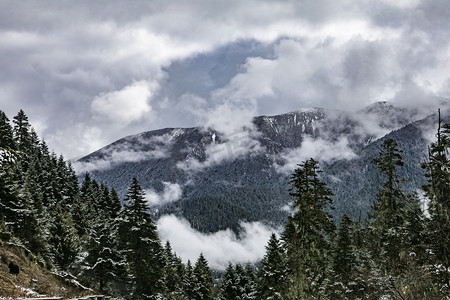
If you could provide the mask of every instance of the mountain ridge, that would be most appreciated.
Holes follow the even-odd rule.
[[[397,137],[406,154],[406,159],[417,164],[422,159],[429,141],[424,138],[422,130],[432,130],[431,125],[424,129],[425,122],[420,123],[420,110],[397,107],[385,102],[373,104],[356,112],[339,111],[320,108],[309,108],[272,116],[260,116],[253,118],[254,129],[245,128],[233,134],[226,135],[213,129],[200,127],[182,128],[166,128],[127,136],[77,161],[78,167],[85,167],[95,179],[114,187],[123,196],[130,179],[136,176],[143,186],[155,199],[154,206],[157,216],[173,214],[186,219],[198,230],[209,232],[230,228],[238,231],[240,221],[262,221],[277,225],[282,224],[288,213],[284,208],[290,202],[288,180],[297,163],[314,156],[319,160],[324,171],[323,176],[335,193],[335,215],[346,213],[355,218],[366,212],[376,192],[377,185],[365,186],[372,178],[378,176],[370,162],[378,153],[381,142],[390,136]],[[420,165],[399,173],[412,179],[412,184],[407,185],[408,190],[417,190],[423,182]],[[165,195],[171,188],[180,192],[172,198]],[[422,149],[410,157],[408,149],[413,144],[415,150]],[[359,180],[349,175],[359,174]]]

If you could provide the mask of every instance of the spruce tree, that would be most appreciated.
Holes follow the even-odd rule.
[[[4,112],[0,110],[0,148],[15,149],[16,147],[15,140],[14,142],[13,130],[11,126],[9,118],[8,118]]]
[[[377,201],[373,203],[371,211],[369,215],[370,219],[369,233],[371,237],[372,249],[372,254],[381,265],[385,276],[391,272],[395,274],[400,274],[403,264],[402,259],[402,252],[406,250],[405,239],[406,233],[404,228],[406,212],[405,205],[407,198],[400,188],[401,181],[397,173],[397,168],[403,166],[402,151],[398,149],[397,143],[392,139],[386,139],[383,143],[378,157],[372,161],[377,167],[378,171],[384,175],[386,181],[377,196]]]
[[[227,267],[223,276],[219,292],[219,296],[218,299],[221,300],[232,300],[239,299],[240,294],[239,287],[238,276],[230,261]]]
[[[357,257],[355,253],[354,230],[352,220],[345,214],[341,216],[339,223],[338,231],[334,239],[334,242],[332,248],[332,258],[330,275],[331,287],[327,288],[328,296],[333,299],[356,299],[360,295],[360,291],[363,286],[359,281],[360,274],[358,271]]]
[[[277,300],[285,299],[285,294],[288,286],[287,283],[288,282],[285,257],[285,253],[283,248],[276,235],[273,232],[266,247],[266,253],[261,262],[261,266],[259,272],[259,285],[258,298],[262,300],[268,300],[266,299]]]
[[[436,292],[447,296],[450,292],[450,253],[450,163],[448,150],[450,147],[450,124],[443,125],[439,110],[438,128],[436,136],[437,140],[430,145],[429,150],[429,154],[428,161],[421,165],[425,169],[428,182],[423,188],[425,195],[429,200],[429,205],[428,210],[430,217],[428,228],[428,236],[429,240],[432,266],[434,267],[433,276]]]
[[[183,292],[183,284],[182,286],[184,271],[183,264],[173,251],[169,241],[167,241],[164,250],[164,272],[165,294],[167,299],[181,299]]]
[[[101,201],[101,193],[100,188],[98,184],[95,180],[91,179],[90,175],[86,173],[82,182],[80,190],[80,204],[75,204],[80,211],[76,211],[76,216],[77,228],[80,234],[84,234],[91,229],[93,225],[98,218],[99,215],[103,215],[100,212],[100,206],[98,202]]]
[[[200,255],[194,267],[193,272],[193,277],[194,285],[193,296],[192,300],[210,300],[214,299],[213,294],[213,284],[211,272],[209,268],[208,263],[202,253]]]
[[[31,172],[25,175],[25,179],[20,191],[19,198],[21,202],[22,209],[20,211],[20,222],[18,231],[16,232],[16,236],[21,239],[27,248],[35,254],[39,254],[46,257],[48,250],[45,241],[46,237],[44,232],[48,229],[48,224],[44,224],[43,218],[44,218],[40,205],[39,196],[36,184]]]
[[[6,149],[0,149],[0,219],[4,220],[8,227],[13,233],[17,233],[20,229],[20,224],[23,217],[21,213],[24,208],[24,203],[20,196],[22,176],[20,166],[20,162],[22,159],[21,153]]]
[[[28,118],[23,110],[21,109],[16,116],[13,117],[14,129],[14,136],[18,149],[25,152],[29,151],[31,146],[31,137],[30,132],[31,126],[28,120]]]
[[[352,222],[348,215],[343,214],[340,219],[338,231],[336,239],[336,243],[333,248],[333,269],[338,278],[346,284],[352,278],[353,270],[353,264],[355,259],[353,252],[353,242],[351,238],[352,232]]]
[[[244,269],[241,264],[236,264],[233,269],[233,264],[229,263],[226,269],[224,274],[219,292],[218,299],[223,300],[249,300],[258,299],[257,294],[258,290],[256,280],[256,275],[254,270],[251,264],[247,264]]]
[[[111,219],[100,219],[93,227],[88,236],[87,251],[87,255],[83,263],[83,271],[84,277],[91,280],[90,286],[94,286],[102,294],[106,292],[113,293],[113,284],[119,281],[124,276],[126,263],[118,248],[118,235],[117,224]]]
[[[106,209],[109,213],[111,218],[115,218],[118,217],[120,212],[122,208],[122,205],[119,197],[116,190],[113,188],[111,188],[110,193],[109,200],[111,201],[106,205]]]
[[[320,286],[325,277],[325,271],[328,260],[329,244],[328,235],[332,233],[335,227],[330,214],[325,210],[331,206],[333,194],[324,182],[319,179],[319,170],[317,161],[311,159],[300,164],[291,177],[291,195],[294,199],[293,207],[295,211],[293,215],[289,217],[283,237],[287,252],[287,263],[291,281],[289,284],[288,299],[307,299],[311,297],[319,297],[320,293]]]
[[[247,263],[243,269],[243,271],[240,279],[240,283],[242,294],[241,299],[246,300],[254,300],[258,299],[258,293],[259,287],[258,287],[256,271],[252,265],[253,264]],[[237,273],[239,273],[237,267],[236,268]]]
[[[49,230],[49,247],[50,253],[53,258],[53,260],[60,269],[67,270],[75,260],[80,250],[80,241],[72,221],[71,217],[64,209],[58,206],[53,210],[51,224]]]
[[[136,178],[134,177],[126,195],[124,208],[121,214],[119,233],[121,238],[122,248],[125,252],[126,257],[129,267],[129,271],[132,287],[132,295],[133,299],[149,299],[163,293],[164,289],[163,275],[162,273],[164,265],[163,254],[163,249],[156,231],[156,226],[149,213],[149,207],[145,200],[145,193],[139,184]]]
[[[196,295],[196,293],[195,286],[196,286],[193,267],[190,261],[191,260],[188,260],[186,266],[185,272],[183,278],[183,299],[189,300],[194,299],[195,299]]]

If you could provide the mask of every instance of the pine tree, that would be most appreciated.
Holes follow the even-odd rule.
[[[15,149],[16,147],[15,140],[14,142],[13,130],[10,124],[10,120],[9,119],[4,112],[0,110],[0,148]]]
[[[232,300],[239,299],[240,293],[238,284],[239,284],[238,280],[238,276],[236,272],[231,263],[229,263],[227,267],[223,276],[221,286],[219,291],[219,295],[218,299],[221,300]]]
[[[333,269],[339,278],[339,279],[345,282],[352,278],[354,257],[353,252],[353,242],[351,238],[352,230],[352,220],[345,214],[341,216],[339,224],[339,228],[334,249],[333,250]]]
[[[98,184],[95,180],[91,179],[89,174],[87,172],[81,185],[80,192],[80,203],[75,203],[75,207],[76,211],[74,213],[75,217],[76,227],[81,236],[90,230],[98,218],[99,215],[101,215],[99,202],[101,198],[101,193],[100,188]]]
[[[259,288],[257,282],[257,278],[255,270],[251,264],[247,263],[243,269],[242,275],[240,277],[240,283],[242,294],[241,299],[246,300],[254,300],[258,299],[257,297]],[[239,275],[238,267],[237,265],[236,267],[236,271]]]
[[[40,140],[36,132],[33,127],[32,128],[30,124],[30,147],[28,151],[30,154],[35,155],[40,151]]]
[[[105,206],[108,208],[106,208],[109,213],[111,218],[115,218],[118,217],[120,212],[122,208],[122,205],[119,197],[115,189],[111,187],[109,199],[111,201]]]
[[[405,229],[407,234],[404,241],[406,248],[403,254],[403,259],[404,266],[398,280],[402,289],[405,299],[428,299],[432,298],[433,292],[433,284],[427,264],[427,260],[429,256],[429,251],[427,251],[429,243],[426,231],[425,217],[421,208],[419,200],[416,195],[411,195],[411,199],[408,200],[405,221]]]
[[[392,139],[386,139],[383,143],[378,158],[373,160],[379,172],[385,175],[386,181],[377,196],[377,201],[372,205],[372,209],[369,215],[371,220],[369,233],[371,234],[372,248],[372,253],[383,268],[385,275],[391,273],[400,274],[403,264],[401,257],[406,248],[404,242],[406,234],[404,228],[406,212],[405,205],[407,197],[401,190],[400,185],[401,181],[397,173],[397,167],[403,166],[402,151],[398,149],[397,143]]]
[[[162,273],[164,265],[163,254],[163,249],[156,231],[156,226],[149,214],[149,208],[145,200],[145,193],[139,184],[136,178],[134,177],[126,195],[125,204],[121,214],[120,235],[122,246],[127,259],[133,292],[132,293],[133,299],[149,299],[163,293],[164,289],[163,275]]]
[[[328,259],[329,243],[327,236],[333,232],[334,226],[331,216],[326,210],[332,202],[332,192],[319,178],[319,171],[318,164],[315,160],[311,159],[299,165],[295,172],[291,178],[291,194],[294,198],[294,202],[293,207],[295,211],[294,215],[289,217],[283,237],[287,249],[288,269],[290,273],[291,281],[289,288],[289,299],[306,299],[310,297],[319,296],[321,283],[325,278],[325,271]]]
[[[437,140],[430,145],[428,161],[422,164],[426,172],[426,176],[428,180],[428,184],[422,187],[426,196],[429,200],[429,206],[428,210],[430,217],[428,228],[429,241],[432,255],[431,262],[434,267],[433,277],[436,291],[444,295],[448,295],[450,288],[450,248],[450,163],[448,150],[450,147],[450,123],[443,126],[439,110],[438,128],[436,136]]]
[[[19,198],[21,202],[20,218],[18,230],[15,234],[17,237],[21,239],[25,246],[35,254],[40,254],[46,257],[48,250],[48,248],[45,242],[45,231],[49,225],[43,224],[43,216],[40,205],[39,197],[36,184],[31,172],[25,175],[25,179],[20,191]]]
[[[183,292],[183,286],[182,284],[184,272],[183,264],[173,251],[169,241],[167,241],[164,250],[164,280],[166,292],[165,293],[167,299],[181,299]]]
[[[420,205],[420,200],[416,194],[412,194],[408,196],[406,211],[405,214],[405,230],[407,235],[404,241],[405,249],[408,251],[403,255],[408,256],[409,263],[410,262],[414,261],[415,264],[420,265],[424,264],[428,255],[427,252],[427,240],[426,231],[425,216],[423,211]]]
[[[195,299],[196,295],[195,284],[196,286],[194,275],[194,271],[191,263],[190,260],[188,260],[185,271],[183,279],[183,299],[188,300],[190,300]]]
[[[80,241],[72,222],[70,215],[59,206],[54,209],[49,232],[50,236],[48,241],[51,254],[55,263],[63,270],[67,270],[75,260],[80,250]]]
[[[353,238],[354,233],[353,222],[345,213],[340,219],[338,231],[334,239],[334,242],[332,248],[332,261],[330,267],[330,275],[331,287],[327,288],[328,296],[332,299],[356,299],[359,295],[360,284],[357,283],[359,275],[355,251],[355,246]]]
[[[218,299],[223,300],[249,300],[258,299],[257,297],[258,289],[256,281],[257,281],[255,272],[251,264],[247,264],[244,269],[241,264],[236,264],[233,269],[233,264],[229,263],[225,271],[220,288],[219,292]]]
[[[285,294],[287,287],[287,274],[285,256],[284,250],[275,234],[273,232],[266,248],[266,253],[261,262],[261,267],[259,273],[259,287],[258,298],[262,300],[278,300],[285,299]]]
[[[28,118],[22,109],[21,109],[16,116],[15,115],[13,119],[14,127],[14,136],[18,149],[25,152],[29,151],[31,146],[31,139],[30,130],[31,126],[29,123]]]
[[[0,219],[4,221],[12,233],[17,233],[20,229],[20,225],[22,218],[21,212],[24,208],[23,199],[20,198],[21,183],[22,179],[20,166],[20,162],[22,159],[22,155],[12,150],[0,149]]]
[[[83,269],[84,273],[84,277],[92,280],[90,286],[94,282],[98,284],[96,287],[100,293],[112,292],[112,288],[111,284],[119,280],[124,276],[126,263],[118,248],[118,237],[117,224],[112,220],[101,219],[101,221],[95,224],[89,234],[87,246],[87,256],[84,260],[84,264]]]
[[[193,277],[194,285],[193,296],[192,300],[210,300],[214,299],[213,294],[213,284],[211,272],[209,268],[208,263],[202,253],[200,255],[194,267],[193,272]]]

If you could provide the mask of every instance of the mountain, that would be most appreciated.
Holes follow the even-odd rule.
[[[323,171],[322,176],[335,193],[333,214],[338,215],[346,213],[355,218],[365,215],[380,186],[369,182],[382,183],[382,179],[371,162],[378,155],[383,139],[394,138],[404,152],[405,167],[400,170],[400,175],[407,180],[404,187],[409,191],[417,191],[424,182],[423,172],[419,163],[425,160],[429,138],[435,130],[437,119],[435,115],[424,118],[421,110],[395,106],[386,102],[378,102],[356,112],[352,112],[314,108],[305,109],[274,116],[261,116],[253,118],[253,125],[231,134],[225,135],[211,128],[169,128],[141,133],[123,138],[79,160],[74,164],[81,174],[88,171],[93,178],[115,188],[123,196],[131,180],[135,175],[147,192],[148,198],[158,215],[173,214],[187,219],[194,228],[204,232],[213,232],[230,227],[238,233],[240,221],[263,221],[273,225],[281,225],[290,211],[289,178],[297,163],[312,157],[320,161]]]

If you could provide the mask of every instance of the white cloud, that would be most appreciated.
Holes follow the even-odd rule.
[[[78,174],[95,170],[103,170],[111,168],[115,165],[126,162],[137,162],[150,159],[154,159],[165,158],[169,156],[173,142],[173,138],[180,134],[180,130],[174,130],[160,136],[153,136],[148,139],[144,139],[142,135],[127,137],[125,141],[120,146],[114,145],[101,149],[102,158],[88,161],[77,161],[73,163],[74,168]],[[142,148],[146,147],[145,150]]]
[[[197,157],[189,157],[184,161],[177,163],[177,167],[187,172],[196,172],[208,167],[219,164],[225,161],[231,161],[238,158],[258,153],[264,149],[256,138],[260,135],[260,133],[249,129],[240,128],[242,129],[226,135],[220,135],[220,141],[216,141],[218,138],[216,133],[213,133],[211,137],[212,142],[205,147],[205,158],[203,161],[199,161]]]
[[[291,174],[296,169],[298,164],[311,158],[312,158],[320,162],[328,162],[339,159],[351,159],[356,157],[356,155],[348,145],[348,141],[345,137],[341,138],[336,142],[327,141],[320,138],[315,139],[308,136],[304,136],[301,148],[290,149],[280,154],[280,155],[283,160],[283,164],[275,163],[274,167],[278,172]]]
[[[255,117],[257,113],[257,105],[255,99],[249,96],[246,99],[235,97],[233,93],[229,94],[227,92],[221,91],[225,95],[215,95],[222,103],[213,107],[209,110],[204,118],[204,123],[205,127],[210,127],[226,135],[234,135],[237,131],[242,131],[244,127],[250,129],[254,129],[252,122],[253,117]]]
[[[91,108],[93,112],[110,120],[119,121],[125,125],[142,118],[146,113],[150,112],[152,108],[149,104],[150,98],[154,92],[156,86],[154,83],[152,92],[152,85],[145,81],[138,81],[127,86],[121,90],[103,94],[100,95],[95,98],[92,103]]]
[[[131,162],[137,162],[149,159],[159,158],[166,157],[168,154],[159,150],[151,151],[146,151],[122,150],[116,149],[109,152],[106,158],[99,159],[86,162],[81,161],[77,161],[73,163],[74,168],[77,174],[79,174],[96,170],[103,170],[111,168],[115,165],[120,163]]]
[[[150,206],[166,204],[172,202],[176,201],[180,199],[182,195],[182,190],[180,185],[176,183],[164,182],[163,181],[164,189],[161,193],[157,193],[155,190],[151,189],[146,190],[146,199]]]
[[[43,125],[42,137],[50,141],[57,152],[62,151],[68,157],[81,156],[88,149],[140,131],[175,126],[218,125],[233,133],[233,122],[223,116],[235,115],[238,123],[249,122],[249,116],[280,113],[308,106],[348,109],[358,108],[379,100],[389,100],[409,87],[410,80],[428,95],[446,97],[450,91],[448,28],[448,2],[411,0],[387,1],[241,1],[194,1],[136,1],[133,5],[111,0],[107,9],[100,3],[79,4],[75,1],[24,4],[20,1],[5,2],[0,13],[0,56],[9,58],[0,61],[0,67],[5,75],[0,80],[0,90],[7,93],[0,101],[0,105],[10,116],[22,108]],[[207,55],[211,61],[198,78],[191,68],[186,70],[186,77],[194,77],[190,84],[167,77],[174,63],[186,64],[201,55]],[[101,131],[97,139],[84,140],[76,133],[78,123]],[[231,50],[242,41],[254,45],[244,49],[237,60],[226,60]],[[222,71],[224,61],[231,65],[226,76],[213,77]],[[182,101],[183,92],[199,101]],[[197,86],[202,86],[202,97],[195,95]],[[266,50],[251,54],[247,52],[259,47]],[[76,135],[78,146],[68,147]],[[182,93],[172,93],[179,88]],[[72,17],[66,18],[68,10]]]
[[[265,226],[258,222],[250,223],[242,223],[243,231],[239,240],[231,230],[225,230],[210,234],[204,234],[197,231],[191,227],[187,221],[178,218],[172,215],[160,217],[157,223],[158,232],[163,242],[169,240],[174,250],[186,263],[187,259],[194,263],[202,252],[213,269],[224,270],[229,262],[238,263],[256,262],[264,256],[265,252],[265,247],[270,237],[271,233],[278,230]]]
[[[197,111],[193,113],[200,121],[205,128],[211,128],[218,132],[221,141],[207,144],[205,153],[206,157],[205,161],[200,162],[194,157],[189,158],[187,161],[179,163],[178,167],[187,171],[195,171],[221,162],[225,160],[232,160],[250,154],[257,153],[262,150],[262,147],[257,139],[260,134],[253,123],[253,119],[257,114],[257,103],[255,97],[260,94],[246,94],[245,97],[241,97],[239,89],[232,84],[222,89],[214,90],[211,101],[215,103],[212,107],[206,108],[199,107]],[[200,106],[205,103],[197,97],[189,97],[182,100],[188,99],[196,105]]]

